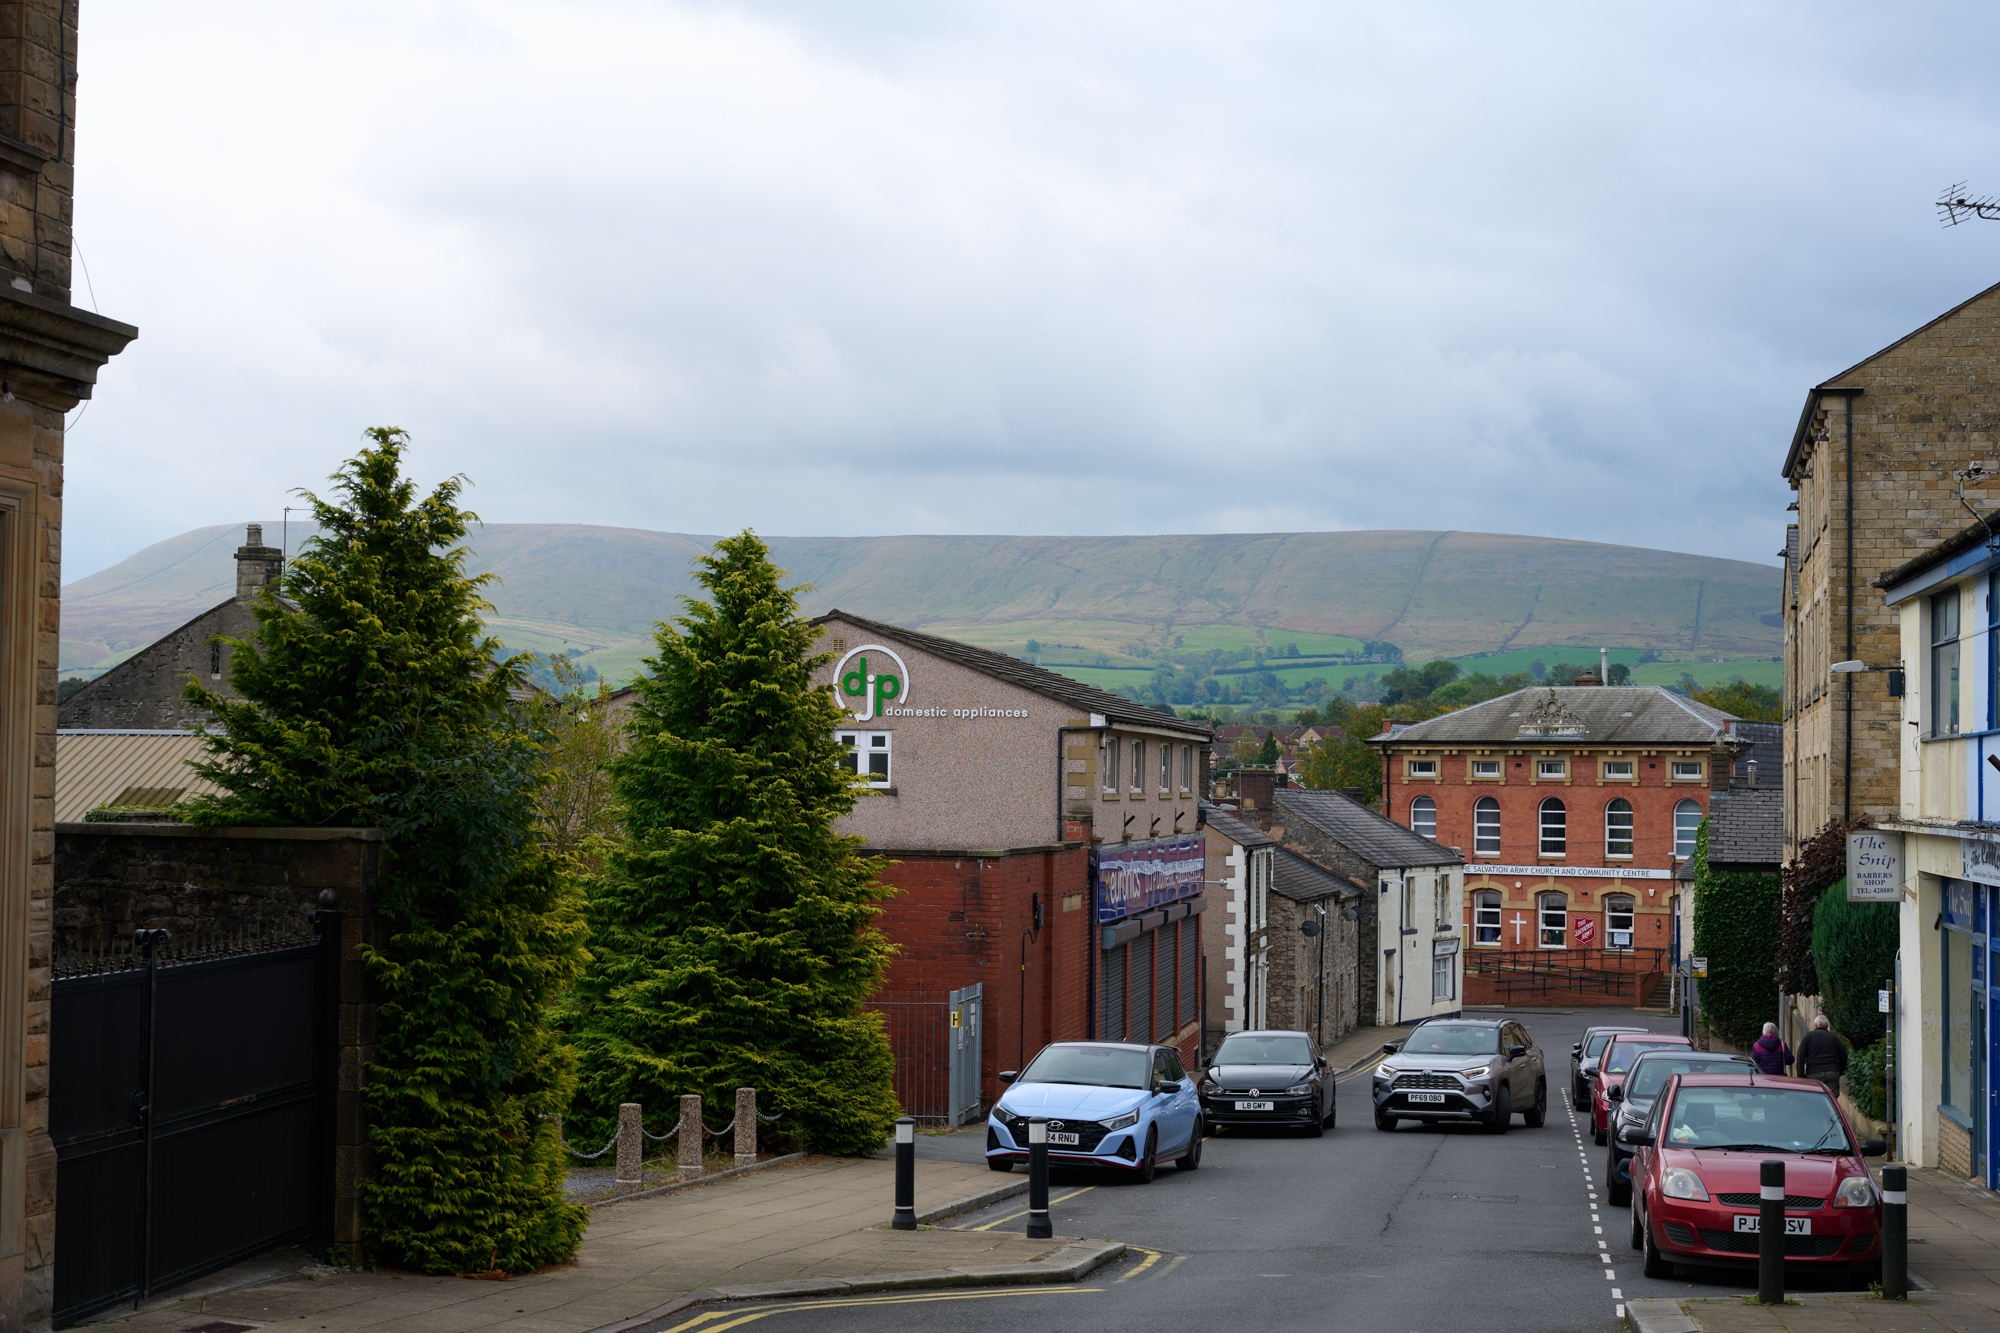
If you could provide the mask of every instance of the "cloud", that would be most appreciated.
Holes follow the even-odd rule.
[[[77,233],[103,313],[139,324],[142,338],[108,368],[70,443],[66,546],[73,579],[186,527],[272,512],[292,487],[318,485],[372,423],[411,428],[421,475],[469,474],[488,521],[582,521],[682,531],[1099,533],[1403,527],[1525,532],[1772,560],[1788,497],[1776,473],[1805,389],[1990,283],[1997,230],[1938,231],[1928,201],[1994,157],[1995,92],[1986,80],[1937,72],[1937,48],[1977,49],[1997,25],[1986,9],[1824,6],[1811,26],[1781,6],[1520,6],[659,3],[601,0],[170,6],[99,0],[83,30]]]

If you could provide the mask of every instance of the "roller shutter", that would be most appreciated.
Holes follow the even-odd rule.
[[[1170,1038],[1175,1028],[1175,981],[1176,945],[1172,929],[1178,929],[1178,924],[1174,927],[1156,931],[1158,956],[1155,986],[1154,1040],[1163,1041]]]
[[[1130,994],[1131,1013],[1124,1039],[1140,1042],[1150,1041],[1153,974],[1155,931],[1141,935],[1130,943],[1131,959],[1129,968],[1131,977]]]
[[[1100,1027],[1101,1039],[1115,1041],[1124,1040],[1127,1009],[1126,1004],[1126,980],[1129,945],[1121,944],[1103,953],[1101,982],[1102,990],[1102,1022]]]
[[[1181,934],[1179,988],[1179,1020],[1182,1026],[1198,1017],[1198,987],[1200,971],[1199,944],[1201,916],[1192,916],[1180,922]]]

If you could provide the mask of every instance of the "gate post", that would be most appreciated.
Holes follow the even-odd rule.
[[[312,1211],[314,1232],[309,1246],[323,1260],[335,1242],[335,1177],[337,1157],[340,1044],[340,989],[344,915],[339,909],[338,892],[329,888],[318,893],[320,907],[308,915],[317,931],[315,1051],[319,1095],[316,1101],[312,1163]]]
[[[684,1180],[699,1179],[703,1172],[703,1153],[705,1129],[702,1118],[702,1097],[697,1094],[682,1095],[680,1124],[677,1139],[679,1176]]]
[[[619,1108],[616,1148],[615,1189],[621,1193],[637,1189],[643,1184],[641,1119],[642,1111],[639,1103],[623,1103]]]
[[[737,1088],[734,1139],[735,1166],[739,1168],[754,1165],[757,1160],[758,1117],[757,1112],[757,1097],[755,1088]]]

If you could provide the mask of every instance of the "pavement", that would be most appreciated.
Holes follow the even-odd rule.
[[[623,1333],[702,1301],[938,1287],[1068,1283],[1123,1255],[1123,1244],[1068,1237],[1029,1241],[1024,1224],[963,1231],[927,1226],[914,1231],[891,1230],[894,1163],[879,1159],[806,1158],[705,1185],[597,1205],[577,1261],[505,1281],[309,1267],[246,1289],[176,1293],[132,1313],[109,1311],[92,1322],[137,1330],[182,1330],[214,1324],[292,1325],[331,1332],[395,1329],[396,1333],[459,1333],[500,1327],[516,1333]],[[933,1222],[1023,1194],[1026,1175],[998,1176],[982,1163],[932,1159],[919,1163],[916,1204],[920,1221]]]
[[[1802,1294],[1783,1306],[1764,1306],[1750,1298],[1634,1300],[1627,1307],[1636,1333],[1735,1333],[1752,1330],[1781,1330],[1797,1333],[2000,1333],[2000,1195],[1931,1170],[1908,1170],[1909,1269],[1913,1288],[1907,1301],[1886,1301],[1868,1293]]]

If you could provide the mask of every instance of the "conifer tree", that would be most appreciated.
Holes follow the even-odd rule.
[[[231,680],[243,699],[227,700],[190,681],[185,697],[215,718],[201,770],[224,794],[194,804],[189,816],[202,824],[370,826],[384,831],[388,855],[375,891],[383,935],[362,957],[380,995],[376,1052],[363,1086],[374,1168],[363,1184],[367,1258],[434,1272],[525,1271],[574,1256],[586,1215],[562,1196],[566,1165],[557,1124],[574,1082],[573,1057],[546,1024],[547,1008],[581,966],[582,915],[574,886],[536,837],[539,740],[509,705],[517,659],[495,664],[496,642],[481,637],[479,580],[465,576],[463,537],[476,516],[455,507],[463,481],[450,479],[421,500],[400,470],[407,434],[387,428],[368,431],[372,443],[334,474],[337,503],[306,494],[320,528],[282,577],[286,606],[266,591],[252,641],[234,641]]]
[[[686,599],[686,613],[656,630],[657,656],[647,661],[625,753],[613,763],[626,835],[590,891],[591,963],[565,1006],[582,1065],[572,1122],[605,1133],[618,1104],[633,1101],[671,1116],[679,1095],[699,1092],[709,1106],[731,1106],[736,1086],[759,1088],[760,1108],[784,1115],[782,1129],[815,1150],[853,1154],[879,1148],[898,1110],[893,1091],[893,1061],[878,1017],[860,1006],[880,983],[890,948],[875,927],[882,862],[860,856],[858,839],[835,833],[834,822],[853,808],[858,789],[833,733],[843,714],[828,688],[813,686],[812,673],[827,662],[761,541],[746,530],[698,561],[697,576],[712,600]]]

